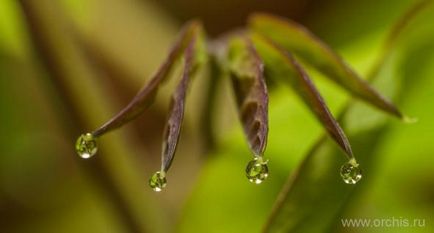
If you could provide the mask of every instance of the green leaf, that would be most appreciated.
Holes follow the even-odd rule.
[[[325,102],[319,93],[306,72],[303,69],[290,54],[286,52],[280,47],[269,40],[257,34],[253,34],[252,37],[254,44],[265,64],[267,77],[274,79],[290,86],[298,95],[315,115],[330,135],[346,153],[351,158],[353,155],[350,144],[345,134],[330,112]]]
[[[136,95],[130,102],[128,105],[112,118],[97,129],[91,133],[95,136],[100,136],[114,129],[118,128],[139,116],[152,102],[156,95],[160,84],[168,77],[176,62],[182,55],[186,48],[193,38],[198,37],[200,31],[201,25],[198,21],[192,21],[185,26],[178,39],[169,53],[164,63],[160,67],[151,79]]]
[[[307,156],[297,170],[293,173],[288,181],[283,188],[265,227],[263,232],[326,232],[334,222],[336,217],[348,201],[350,195],[357,186],[345,184],[341,179],[339,175],[340,166],[343,164],[342,160],[337,159],[342,153],[334,146],[332,141],[323,137]],[[353,142],[353,151],[358,154],[358,159],[364,171],[369,170],[366,169],[368,161],[375,152],[384,132],[384,124],[368,131],[356,134],[350,134],[350,138]]]
[[[265,150],[268,134],[268,94],[263,72],[263,63],[252,43],[249,38],[233,38],[230,42],[228,50],[228,61],[229,71],[232,78],[232,82],[241,120],[243,125],[244,132],[249,143],[250,148],[255,155],[262,156]]]
[[[305,61],[313,66],[333,81],[352,94],[373,105],[380,109],[398,117],[403,119],[403,116],[395,105],[375,90],[364,80],[348,65],[343,61],[341,57],[322,41],[301,25],[287,19],[283,19],[275,16],[264,14],[255,14],[249,18],[249,25],[252,30],[277,43],[289,52],[293,53]]]

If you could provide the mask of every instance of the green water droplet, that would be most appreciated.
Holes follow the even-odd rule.
[[[345,183],[350,184],[356,184],[362,177],[362,172],[360,168],[358,163],[353,159],[351,159],[341,167],[340,172],[342,178]]]
[[[83,134],[77,139],[75,147],[77,153],[81,158],[86,159],[90,158],[91,157],[96,154],[98,148],[97,147],[97,142],[95,137],[90,133],[85,133],[87,134]]]
[[[262,157],[255,157],[255,159],[249,162],[246,168],[246,175],[249,181],[253,183],[258,184],[262,183],[268,176],[268,169],[267,162],[269,161],[264,161]]]
[[[154,191],[158,192],[162,191],[162,189],[166,186],[167,182],[165,175],[165,173],[161,171],[158,171],[153,174],[149,180],[149,185]]]

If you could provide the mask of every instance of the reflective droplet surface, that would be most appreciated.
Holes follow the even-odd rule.
[[[162,191],[162,189],[166,186],[167,182],[164,172],[159,171],[155,173],[154,173],[149,180],[149,185],[154,191],[158,192]]]
[[[268,176],[268,170],[267,161],[264,161],[262,157],[256,157],[255,159],[249,162],[246,168],[246,175],[249,181],[253,183],[258,184],[262,183]]]
[[[97,147],[97,142],[95,137],[90,133],[85,133],[87,134],[83,134],[77,139],[75,147],[77,153],[81,158],[86,159],[90,158],[91,157],[96,154],[98,148]]]
[[[352,159],[346,163],[341,167],[340,172],[342,178],[345,183],[350,184],[356,184],[362,177],[362,172],[360,168],[358,163],[353,159]]]

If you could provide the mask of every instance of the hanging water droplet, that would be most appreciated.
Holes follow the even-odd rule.
[[[162,171],[158,171],[153,174],[149,180],[149,185],[154,191],[158,192],[162,191],[162,189],[166,186],[167,182],[165,175],[166,174]]]
[[[342,178],[345,183],[350,184],[356,184],[362,177],[362,173],[358,163],[357,163],[355,159],[351,159],[341,167],[340,172]]]
[[[262,157],[255,157],[254,160],[250,161],[247,166],[246,169],[246,175],[249,181],[253,183],[258,184],[262,183],[268,176],[268,169],[267,162],[269,161],[264,161]]]
[[[97,147],[97,142],[95,137],[90,133],[85,133],[87,134],[83,134],[77,139],[75,147],[76,151],[81,158],[86,159],[90,158],[91,157],[96,154],[98,148]]]

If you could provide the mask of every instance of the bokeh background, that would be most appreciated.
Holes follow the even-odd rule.
[[[250,185],[244,175],[244,167],[251,158],[238,121],[232,94],[226,79],[221,81],[211,123],[216,145],[210,149],[203,136],[204,126],[198,123],[202,118],[207,79],[206,68],[196,78],[187,101],[187,111],[177,155],[168,176],[168,186],[162,193],[154,193],[147,185],[147,178],[159,168],[162,131],[174,82],[170,81],[160,92],[155,104],[131,124],[102,138],[98,155],[89,160],[80,160],[74,151],[75,138],[82,133],[96,128],[127,104],[162,61],[182,24],[192,18],[202,19],[211,39],[231,29],[245,26],[246,16],[255,11],[266,11],[291,18],[305,25],[336,50],[362,75],[366,75],[380,53],[382,44],[389,29],[413,2],[409,0],[320,1],[250,0],[28,0],[0,0],[0,232],[64,233],[85,232],[260,232],[266,222],[280,190],[313,145],[324,132],[315,119],[290,90],[275,86],[270,95],[270,134],[266,155],[269,160],[270,178],[260,186]],[[351,133],[377,126],[374,119],[382,118],[381,138],[376,134],[368,135],[377,143],[363,178],[328,231],[333,232],[434,232],[434,32],[433,9],[409,29],[404,48],[394,54],[382,75],[386,81],[376,83],[377,87],[396,100],[403,112],[420,120],[414,124],[405,124],[358,102],[361,111],[353,113]],[[343,228],[339,220],[342,216],[357,218],[394,218],[425,219],[425,227]],[[350,96],[312,71],[312,76],[333,112],[337,115]],[[306,218],[304,224],[314,225],[322,219]],[[344,156],[335,156],[336,161],[344,162]],[[311,192],[321,192],[323,183]]]

